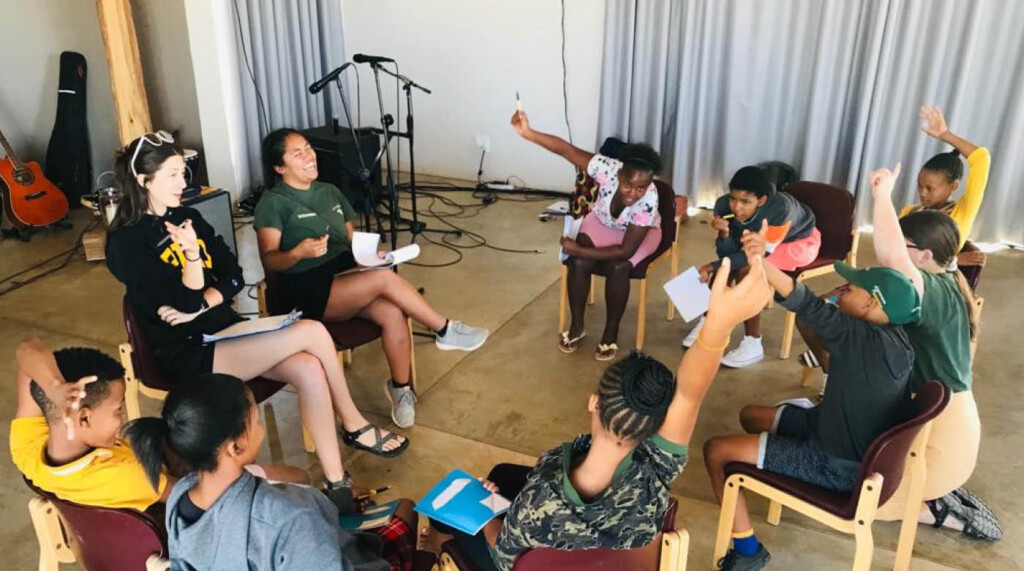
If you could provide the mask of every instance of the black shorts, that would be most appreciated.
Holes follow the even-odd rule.
[[[282,309],[286,310],[297,309],[301,310],[305,318],[320,320],[326,308],[335,276],[340,273],[356,267],[357,263],[349,250],[320,265],[307,271],[293,274],[289,273],[281,274],[279,297]]]
[[[777,410],[772,433],[762,433],[760,437],[757,467],[766,471],[792,477],[833,491],[847,493],[852,491],[858,483],[860,463],[832,455],[810,441],[807,418],[807,409],[782,404]]]
[[[213,368],[215,344],[184,342],[157,348],[155,352],[160,368],[168,382],[175,383],[198,375],[211,373]]]

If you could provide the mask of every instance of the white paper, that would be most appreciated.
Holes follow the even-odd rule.
[[[512,503],[509,500],[498,494],[493,493],[479,502],[490,509],[497,515],[506,512]]]
[[[390,267],[417,258],[421,252],[418,244],[412,244],[386,254],[382,257],[378,255],[378,247],[380,240],[380,235],[375,233],[354,232],[352,240],[353,257],[359,265],[367,268]]]
[[[302,311],[294,310],[286,315],[273,316],[239,322],[213,334],[203,334],[203,343],[211,343],[224,340],[278,330],[293,324],[301,318]]]
[[[583,218],[577,218],[575,219],[567,215],[564,219],[563,235],[572,239],[576,238],[581,227]],[[561,247],[559,247],[558,254],[560,263],[565,261],[570,256],[564,254]]]
[[[665,284],[664,289],[678,310],[685,321],[689,322],[703,314],[708,310],[711,292],[707,284],[700,282],[700,275],[696,268],[692,266],[685,271]]]

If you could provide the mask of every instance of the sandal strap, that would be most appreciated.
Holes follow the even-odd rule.
[[[357,439],[365,433],[371,429],[377,429],[372,423],[367,423],[366,425],[360,428],[353,431],[349,431],[345,430],[344,435],[345,437],[353,440]]]
[[[936,499],[925,502],[935,521],[931,526],[935,528],[941,528],[945,520],[950,514],[950,507],[941,497]]]
[[[384,445],[391,440],[396,440],[400,437],[393,432],[388,432],[387,435],[382,436],[382,432],[380,428],[370,423],[355,431],[345,433],[345,437],[352,443],[360,445],[374,452],[381,453],[391,452],[384,450]],[[359,437],[371,429],[374,431],[374,443],[370,445],[361,444],[358,440]]]

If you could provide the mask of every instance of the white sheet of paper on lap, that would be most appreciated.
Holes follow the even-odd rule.
[[[301,318],[303,312],[294,310],[288,314],[241,321],[213,334],[203,334],[203,343],[209,343],[274,331],[290,326]]]
[[[700,282],[700,275],[696,268],[692,266],[685,271],[665,284],[664,289],[685,321],[689,322],[706,312],[709,306],[711,292],[707,284]]]
[[[563,236],[575,239],[578,234],[584,217],[577,218],[573,218],[570,216],[566,216],[564,220]],[[560,263],[565,261],[569,256],[564,253],[560,246],[558,252],[559,261]]]
[[[365,268],[389,267],[409,261],[419,256],[420,252],[419,244],[412,244],[388,253],[382,258],[378,255],[378,247],[380,240],[380,235],[375,233],[353,232],[352,245],[353,256],[357,263]]]

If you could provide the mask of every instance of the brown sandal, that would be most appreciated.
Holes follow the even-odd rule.
[[[616,343],[605,344],[600,342],[594,356],[597,361],[609,361],[615,358],[618,348]]]
[[[559,350],[566,354],[570,354],[574,352],[579,348],[579,342],[586,336],[585,332],[581,332],[577,337],[570,339],[568,331],[565,331],[560,334]]]

